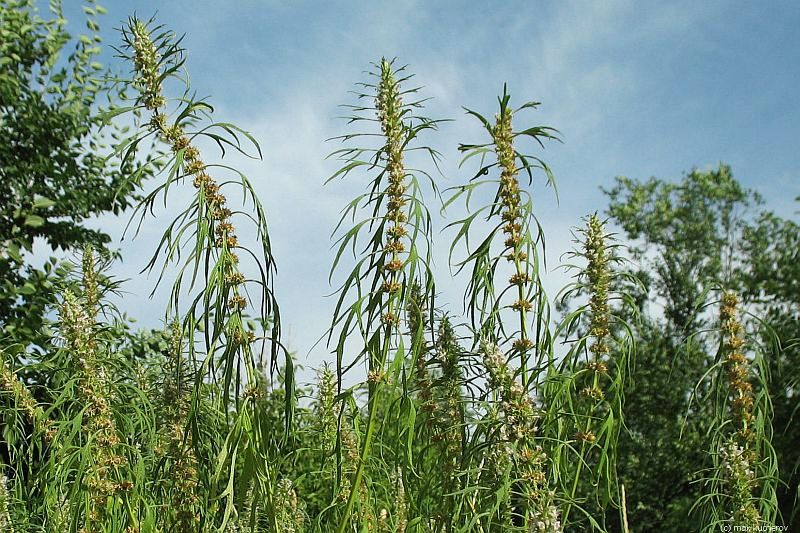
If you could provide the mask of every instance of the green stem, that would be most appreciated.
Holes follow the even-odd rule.
[[[379,394],[382,386],[382,376],[369,389],[367,429],[358,466],[354,476],[344,513],[336,533],[344,533],[346,527],[350,520],[350,516],[359,490],[365,466],[368,460],[376,424]],[[380,356],[375,367],[382,370],[386,365],[386,361],[389,350],[392,331],[392,325],[387,323],[386,334]],[[394,310],[395,296],[389,296],[388,307],[388,313],[392,314]],[[398,254],[394,252],[392,258],[396,258]],[[396,279],[396,272],[391,278]]]
[[[527,390],[528,383],[527,360],[527,349],[520,351],[520,370],[523,387]],[[519,312],[520,326],[520,338],[523,342],[528,340],[526,310],[522,307]],[[519,257],[518,244],[514,249],[516,273],[518,277],[523,275],[521,263]],[[524,284],[518,281],[518,301],[525,300]]]
[[[570,498],[568,502],[562,518],[562,523],[565,527],[568,523],[568,519],[575,496],[583,465],[586,444],[584,441],[581,446],[580,458],[570,494]]]
[[[576,494],[582,468],[585,461],[586,449],[586,441],[583,441],[581,447],[578,465],[570,495],[570,499],[564,512],[562,522],[566,527],[569,514]],[[591,418],[594,411],[594,406],[587,415],[586,425],[584,433],[588,433],[591,429]],[[593,385],[595,388],[599,386],[599,380],[598,373],[594,372]]]
[[[361,482],[363,475],[365,465],[368,459],[376,423],[377,402],[379,395],[381,382],[374,384],[374,390],[369,401],[369,416],[367,425],[367,429],[359,463],[353,479],[344,514],[337,529],[337,533],[344,533],[345,529],[350,522],[350,517]]]

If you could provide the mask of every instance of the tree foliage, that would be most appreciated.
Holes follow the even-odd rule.
[[[677,529],[702,491],[700,472],[706,467],[707,422],[713,418],[709,403],[713,390],[705,377],[714,363],[718,338],[697,332],[714,326],[715,316],[705,311],[714,301],[715,287],[739,290],[751,315],[746,324],[766,348],[764,378],[773,406],[774,444],[784,485],[779,490],[780,510],[788,524],[795,512],[794,495],[797,487],[795,446],[789,443],[799,434],[792,419],[795,409],[796,371],[797,307],[794,288],[798,284],[796,223],[764,210],[761,197],[741,185],[726,164],[710,170],[693,170],[676,182],[655,178],[638,180],[621,177],[606,193],[609,198],[608,213],[632,242],[629,249],[635,264],[631,271],[645,284],[645,294],[641,296],[642,320],[637,323],[637,363],[627,395],[626,414],[629,431],[620,441],[622,476],[634,501],[630,512],[634,523],[661,523]]]
[[[38,342],[46,307],[53,299],[64,272],[51,261],[42,269],[35,268],[23,258],[38,241],[51,250],[80,250],[85,243],[102,247],[111,239],[104,231],[90,227],[89,220],[105,213],[119,214],[136,200],[131,166],[121,167],[105,157],[104,146],[121,132],[105,124],[101,106],[114,95],[103,66],[97,61],[101,48],[98,18],[105,10],[91,3],[85,8],[87,32],[75,39],[68,33],[59,0],[50,1],[51,18],[42,18],[34,0],[1,0],[0,5],[0,138],[0,227],[0,335],[8,336],[22,343]]]

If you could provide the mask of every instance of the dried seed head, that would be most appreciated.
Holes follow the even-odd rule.
[[[193,159],[184,161],[185,165],[185,170],[186,174],[191,175],[196,175],[204,171],[206,167],[204,162],[198,158]]]
[[[398,238],[394,238],[387,243],[384,248],[386,252],[394,254],[401,253],[405,251],[405,246]]]
[[[190,141],[188,137],[184,135],[182,135],[176,139],[172,145],[172,151],[177,152],[188,149],[190,146]],[[198,154],[196,148],[192,153],[193,157],[188,158],[190,159],[195,159]],[[186,154],[184,154],[184,158],[187,158]]]
[[[528,257],[527,253],[520,251],[511,251],[505,256],[508,261],[513,262],[517,261],[522,262],[527,261]]]
[[[530,311],[533,307],[532,302],[526,299],[520,299],[511,304],[511,308],[516,311]]]
[[[232,311],[237,312],[243,310],[247,305],[247,300],[242,296],[237,294],[231,297],[229,301],[229,307]]]
[[[199,161],[200,154],[199,150],[195,147],[190,145],[187,145],[184,150],[184,156],[183,154],[184,161],[190,164],[196,161]],[[185,136],[180,138],[185,140]]]
[[[587,369],[593,372],[600,374],[608,374],[608,369],[607,365],[603,362],[598,360],[592,360],[587,363]]]
[[[150,127],[154,130],[160,132],[164,130],[167,126],[167,117],[165,114],[158,112],[154,112],[149,122]]]
[[[169,126],[163,129],[161,133],[162,139],[166,141],[169,144],[174,144],[180,142],[180,140],[184,135],[184,131],[182,127],[176,124],[176,125]]]
[[[208,186],[212,181],[209,175],[203,172],[201,172],[196,174],[193,180],[193,186],[198,189],[204,188]]]
[[[399,326],[400,322],[400,318],[396,313],[388,312],[382,315],[381,320],[384,325],[393,326]]]
[[[224,221],[229,219],[232,215],[232,211],[227,208],[217,208],[212,211],[212,218],[219,221]]]
[[[218,236],[222,236],[230,234],[234,231],[234,226],[229,222],[222,222],[217,224],[215,228],[215,232]]]
[[[534,343],[530,339],[524,338],[522,339],[517,339],[512,343],[512,347],[516,352],[521,353],[527,352],[529,350],[534,347]]]
[[[225,280],[227,285],[231,286],[235,286],[244,283],[245,279],[244,275],[237,271],[235,271],[226,275]]]
[[[515,249],[522,241],[521,235],[517,234],[513,234],[508,237],[504,242],[506,248],[510,248]]]
[[[402,269],[403,265],[402,261],[398,259],[394,259],[386,263],[384,267],[386,271],[392,272],[396,272]]]
[[[583,388],[580,392],[580,395],[585,398],[591,399],[597,401],[604,399],[604,392],[597,386],[593,385],[588,387]]]
[[[381,286],[380,290],[385,293],[394,294],[398,292],[402,289],[402,284],[398,282],[394,281],[385,281]]]
[[[265,398],[265,393],[262,387],[258,385],[251,385],[246,388],[244,394],[244,398],[256,401]]]
[[[406,228],[402,226],[398,225],[394,225],[389,227],[386,234],[393,238],[398,239],[403,237],[408,234]]]

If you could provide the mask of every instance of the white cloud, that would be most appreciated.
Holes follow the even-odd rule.
[[[534,187],[535,207],[547,234],[549,271],[545,285],[552,296],[568,279],[567,273],[551,270],[572,245],[570,230],[586,214],[604,207],[597,186],[632,166],[656,173],[663,170],[646,157],[668,149],[639,142],[638,133],[655,126],[657,117],[636,115],[653,97],[649,57],[641,57],[643,48],[668,55],[690,41],[702,49],[716,46],[702,29],[723,9],[717,1],[645,4],[631,0],[569,1],[542,7],[530,2],[484,10],[448,11],[448,7],[410,0],[402,3],[326,4],[315,9],[316,19],[296,20],[308,5],[248,2],[233,10],[228,4],[206,3],[199,9],[187,10],[175,30],[188,33],[189,67],[196,72],[195,87],[201,95],[211,92],[218,119],[231,121],[255,134],[266,154],[263,162],[236,160],[251,177],[266,208],[279,269],[276,284],[291,345],[302,359],[329,323],[333,307],[327,277],[333,255],[329,235],[338,220],[340,210],[363,185],[353,178],[321,186],[337,165],[323,157],[337,146],[323,139],[354,130],[334,118],[367,64],[384,54],[408,63],[423,96],[435,97],[427,106],[429,116],[457,119],[441,125],[440,134],[430,137],[432,146],[444,152],[445,187],[468,179],[471,167],[459,170],[457,144],[485,139],[477,121],[463,115],[460,105],[467,105],[491,117],[497,106],[494,98],[506,80],[517,104],[532,98],[543,102],[542,109],[519,119],[518,125],[549,124],[563,131],[565,145],[550,144],[542,156],[553,166],[561,194],[561,205],[556,207],[552,191],[544,189],[541,177]],[[453,311],[459,310],[464,279],[450,280],[445,253],[451,233],[435,234],[438,282]],[[134,274],[134,266],[152,247],[159,221],[141,239],[123,247],[125,275]],[[137,315],[159,303],[125,299]],[[270,32],[254,34],[250,17],[269,24]],[[318,345],[309,362],[315,367],[328,351]],[[128,287],[142,293],[150,282],[139,278]],[[206,72],[212,63],[224,73]],[[685,169],[683,160],[672,164]]]

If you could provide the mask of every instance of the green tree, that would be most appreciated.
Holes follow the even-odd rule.
[[[797,502],[800,491],[800,450],[797,445],[800,440],[800,424],[798,420],[798,395],[800,391],[800,276],[800,225],[795,221],[782,218],[770,212],[764,212],[744,231],[742,249],[747,265],[739,272],[743,285],[743,292],[759,309],[774,336],[770,335],[766,340],[774,345],[773,356],[768,359],[770,393],[774,414],[773,426],[776,431],[773,440],[783,483],[778,488],[778,501],[785,523],[793,529],[800,527],[800,514]]]
[[[715,316],[702,311],[715,297],[708,291],[720,285],[743,293],[748,310],[767,321],[751,320],[751,324],[774,349],[769,350],[769,391],[774,403],[774,442],[783,479],[791,488],[780,494],[781,510],[785,517],[791,516],[797,481],[795,473],[798,456],[792,444],[799,437],[791,422],[796,407],[791,400],[797,388],[796,353],[791,340],[797,337],[797,225],[763,210],[763,199],[736,181],[729,166],[721,165],[709,171],[693,170],[677,183],[655,178],[641,181],[620,176],[613,187],[604,191],[610,199],[608,213],[631,241],[632,272],[642,281],[646,292],[638,299],[642,306],[641,319],[636,325],[637,361],[626,396],[625,412],[628,431],[620,440],[620,474],[629,495],[628,509],[632,524],[659,524],[665,530],[684,530],[689,510],[701,492],[697,474],[707,465],[705,426],[711,403],[702,400],[707,391],[702,377],[713,362],[717,339],[696,334],[712,324]],[[772,342],[771,331],[778,331],[778,342]]]
[[[31,251],[35,242],[43,242],[52,250],[77,250],[87,243],[102,247],[110,241],[108,234],[86,226],[87,219],[106,213],[118,213],[133,203],[135,184],[133,169],[116,166],[104,157],[103,139],[118,136],[121,131],[105,126],[100,103],[113,96],[113,88],[97,59],[100,52],[99,26],[96,19],[104,10],[90,1],[84,9],[88,32],[74,40],[67,31],[60,0],[50,1],[51,18],[41,18],[34,0],[0,0],[0,137],[4,140],[0,145],[0,280],[0,339],[20,346],[41,345],[45,317],[64,272],[52,260],[42,269],[35,268],[25,260],[25,253]]]

